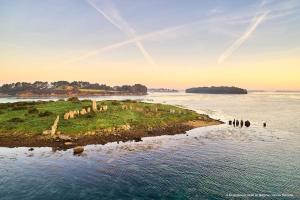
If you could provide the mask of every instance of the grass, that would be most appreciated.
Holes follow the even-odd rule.
[[[16,133],[25,133],[31,135],[40,135],[45,130],[49,130],[58,114],[60,118],[58,130],[67,135],[76,135],[85,133],[91,131],[104,129],[121,126],[126,124],[133,128],[138,129],[152,128],[164,126],[170,123],[178,123],[187,121],[197,119],[200,115],[193,111],[188,110],[170,105],[139,102],[127,100],[123,101],[112,101],[110,100],[97,102],[98,105],[108,105],[108,110],[104,112],[91,113],[68,120],[63,120],[63,114],[71,110],[80,110],[85,107],[91,106],[92,102],[89,100],[85,100],[77,102],[63,101],[52,101],[41,103],[26,103],[20,104],[16,103],[10,104],[0,104],[0,132],[9,134]],[[122,105],[127,105],[128,109],[124,110],[122,109]],[[175,113],[170,113],[170,109],[175,110]]]

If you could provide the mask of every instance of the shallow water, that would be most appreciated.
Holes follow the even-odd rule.
[[[218,126],[193,129],[186,134],[148,138],[144,138],[142,142],[114,143],[103,145],[91,145],[86,147],[83,155],[74,157],[71,150],[53,152],[51,148],[36,148],[31,152],[26,148],[0,148],[0,199],[137,199],[233,199],[232,195],[267,195],[267,199],[300,199],[300,93],[251,93],[247,95],[217,95],[176,93],[172,94],[158,93],[153,93],[143,97],[104,97],[96,99],[140,99],[144,101],[166,103],[183,106],[225,121],[236,119],[250,120],[253,124],[248,128],[235,128],[225,124]],[[2,98],[0,102],[12,102],[20,99]],[[267,128],[262,127],[262,122],[267,122]]]

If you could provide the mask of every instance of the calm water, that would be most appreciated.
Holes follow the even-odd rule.
[[[237,199],[231,195],[270,195],[266,199],[300,199],[300,93],[251,93],[247,95],[218,95],[186,94],[182,93],[170,94],[154,93],[144,97],[106,97],[97,99],[141,99],[145,101],[166,103],[183,106],[225,121],[234,118],[248,120],[252,122],[251,128],[235,128],[225,125],[194,129],[185,134],[173,136],[164,136],[152,138],[144,138],[142,142],[86,146],[83,156],[73,156],[72,150],[54,152],[49,148],[36,148],[33,152],[29,152],[27,148],[0,148],[0,199],[6,200],[11,199]],[[21,99],[8,99],[2,98],[0,102],[11,102]],[[244,199],[263,199],[263,197],[238,197]],[[267,121],[267,128],[262,127],[263,121]]]

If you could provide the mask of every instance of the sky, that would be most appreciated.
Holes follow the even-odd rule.
[[[140,83],[152,88],[159,87],[182,89],[197,86],[235,86],[250,89],[277,90],[300,90],[300,0],[294,0],[187,0],[183,1],[167,0],[25,0],[0,0],[0,84],[21,81],[32,82],[38,80],[42,81],[75,80],[95,82],[111,85],[116,85]]]

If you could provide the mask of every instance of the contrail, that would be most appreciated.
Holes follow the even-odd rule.
[[[124,33],[131,39],[135,38],[137,37],[134,29],[131,27],[129,25],[121,16],[116,8],[112,5],[110,5],[110,9],[111,11],[107,13],[102,10],[95,5],[92,1],[88,0],[86,1],[101,14],[106,19],[113,25],[118,28],[118,29]],[[135,40],[134,42],[144,57],[151,65],[155,66],[156,64],[154,60],[144,47],[142,43],[138,40]]]
[[[268,14],[268,12],[265,12],[265,13],[261,15],[255,20],[254,19],[252,23],[243,35],[239,38],[227,49],[222,53],[218,60],[219,65],[220,64],[223,63],[226,59],[232,55],[234,51],[235,51],[243,45],[247,40],[254,32],[258,26],[265,18]]]
[[[136,43],[137,41],[141,41],[152,38],[156,36],[165,34],[171,32],[172,32],[190,25],[198,23],[199,22],[194,22],[186,24],[185,24],[168,28],[161,30],[149,33],[130,39],[112,44],[86,53],[74,59],[69,60],[63,63],[64,64],[68,64],[83,60],[87,58],[91,57],[100,53],[109,51],[115,49],[116,49],[129,44]]]

